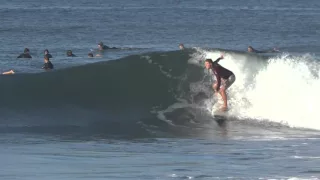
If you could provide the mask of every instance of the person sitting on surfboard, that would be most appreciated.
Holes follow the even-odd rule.
[[[211,69],[215,75],[216,77],[216,83],[213,84],[213,88],[215,92],[220,94],[224,102],[223,106],[221,110],[226,111],[228,107],[227,102],[227,98],[226,91],[235,81],[235,76],[233,72],[223,67],[219,64],[218,63],[220,60],[224,58],[222,54],[218,59],[213,62],[212,59],[206,59],[205,62],[205,66],[207,70]]]
[[[16,58],[32,58],[32,55],[31,57],[30,52],[28,48],[25,48],[24,51],[25,52],[21,54]]]
[[[52,55],[50,54],[48,49],[45,49],[44,51],[44,55],[46,55],[50,58],[52,58]]]
[[[42,68],[46,70],[48,70],[53,69],[53,65],[49,59],[50,59],[48,54],[47,53],[44,57],[44,62],[45,62],[43,67]]]

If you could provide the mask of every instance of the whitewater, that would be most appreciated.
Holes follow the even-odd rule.
[[[220,64],[234,72],[236,76],[236,81],[228,91],[230,109],[228,115],[243,119],[251,119],[257,121],[270,121],[280,123],[295,128],[307,128],[320,130],[319,115],[317,108],[320,104],[320,97],[318,92],[320,92],[319,67],[319,57],[311,54],[292,55],[285,52],[262,57],[261,55],[255,55],[232,52],[213,50],[199,50],[189,59],[189,63],[204,66],[198,61],[207,58],[216,59],[222,54],[226,55],[224,59],[220,61]],[[207,107],[209,111],[211,107]]]

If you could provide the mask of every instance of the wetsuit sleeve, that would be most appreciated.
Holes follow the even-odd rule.
[[[215,73],[216,78],[217,82],[217,86],[216,90],[219,91],[220,89],[221,82],[221,78],[219,74],[220,73]]]
[[[220,90],[221,80],[220,72],[216,69],[215,68],[214,73],[216,77],[217,83],[217,91],[219,91]],[[218,63],[221,59],[224,59],[220,57],[214,61],[213,64],[215,66],[219,66]]]
[[[224,59],[220,57],[213,62],[214,64],[217,63],[222,59]]]

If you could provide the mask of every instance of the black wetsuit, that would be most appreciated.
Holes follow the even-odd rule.
[[[255,53],[270,53],[277,52],[279,51],[273,50],[260,51],[252,48],[252,52]]]
[[[76,57],[76,55],[72,54],[71,55],[67,54],[67,57]]]
[[[49,69],[53,69],[53,64],[49,61],[46,63],[44,63],[43,69],[47,69],[45,70]]]
[[[46,55],[48,58],[52,58],[52,55],[51,54],[47,54]]]
[[[17,58],[32,58],[32,56],[28,53],[24,53],[20,54]]]
[[[110,47],[105,45],[104,44],[102,49],[104,50],[111,49],[119,49],[115,47]]]
[[[217,63],[223,58],[218,58],[217,60],[213,62],[212,69],[212,70],[216,77],[217,81],[217,88],[219,91],[221,83],[221,78],[226,79],[227,79],[231,76],[235,74],[231,71],[225,68],[219,64]]]

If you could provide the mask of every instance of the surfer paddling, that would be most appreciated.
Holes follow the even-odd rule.
[[[220,60],[224,58],[222,54],[217,60],[213,61],[211,60],[213,59],[206,59],[205,62],[205,68],[209,70],[210,69],[212,70],[216,77],[216,83],[213,84],[213,88],[215,92],[215,94],[219,93],[221,96],[224,102],[223,106],[222,106],[221,110],[225,111],[228,109],[227,100],[226,90],[235,82],[235,76],[233,72],[225,68],[219,64],[218,63]]]
[[[251,46],[248,46],[248,52],[251,53],[271,53],[280,52],[278,49],[274,48],[272,50],[260,51],[255,49]]]
[[[99,42],[98,45],[98,50],[101,51],[111,49],[119,49],[115,47],[110,47],[103,44],[103,42]]]

